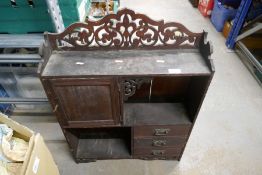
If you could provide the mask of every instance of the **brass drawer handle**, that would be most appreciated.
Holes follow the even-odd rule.
[[[164,155],[165,151],[166,150],[152,150],[152,155],[157,156],[159,156]]]
[[[155,129],[155,131],[154,135],[159,136],[164,136],[168,134],[170,130],[171,129],[165,128],[158,128],[160,129]]]
[[[167,144],[167,140],[153,140],[152,143],[152,145],[158,147],[165,146]]]

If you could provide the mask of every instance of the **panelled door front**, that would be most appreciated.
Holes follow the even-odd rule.
[[[69,127],[79,127],[87,125],[113,125],[118,124],[120,119],[119,102],[119,93],[116,82],[114,78],[76,78],[72,79],[68,78],[64,78],[62,79],[56,79],[52,80],[52,85],[55,95],[57,99],[58,107],[66,118]]]

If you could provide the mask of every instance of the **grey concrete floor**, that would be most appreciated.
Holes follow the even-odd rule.
[[[45,117],[40,116],[34,117],[25,117],[13,116],[16,120],[28,126],[43,135],[48,145],[59,168],[61,175],[70,175],[74,174],[85,175],[145,175],[192,175],[205,174],[210,175],[214,174],[221,175],[262,174],[262,93],[261,88],[240,60],[236,54],[225,47],[225,40],[221,33],[216,32],[209,19],[201,16],[197,9],[194,9],[187,0],[149,0],[145,1],[137,0],[121,0],[121,7],[127,7],[133,9],[138,12],[146,14],[154,19],[164,19],[167,21],[175,21],[180,22],[190,29],[195,32],[200,32],[204,30],[208,32],[208,40],[213,41],[214,51],[212,56],[215,62],[216,72],[202,107],[181,161],[164,161],[158,160],[154,161],[132,160],[108,160],[82,164],[76,164],[72,158],[59,126],[53,116]]]

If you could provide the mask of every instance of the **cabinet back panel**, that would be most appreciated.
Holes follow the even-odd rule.
[[[151,97],[151,102],[179,102],[183,101],[185,95],[187,91],[189,83],[190,83],[191,77],[155,77],[152,84]]]
[[[183,101],[187,92],[189,84],[190,84],[191,78],[190,76],[186,77],[182,76],[184,77],[154,77],[152,80],[152,85],[151,87],[151,83],[146,83],[142,84],[140,88],[136,90],[135,94],[129,98],[127,102],[145,102],[143,103],[152,102],[160,103],[175,102],[179,102]],[[150,93],[150,88],[151,90],[151,96]]]
[[[152,84],[148,83],[143,83],[139,89],[136,89],[136,91],[134,95],[128,98],[128,102],[149,102],[150,89],[150,85]]]

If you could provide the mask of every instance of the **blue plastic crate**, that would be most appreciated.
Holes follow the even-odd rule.
[[[221,32],[223,29],[224,25],[227,20],[230,20],[234,18],[237,12],[237,10],[236,9],[232,9],[226,8],[226,7],[222,5],[222,3],[217,0],[215,0],[215,2],[213,10],[211,16],[211,21],[214,26],[218,32]]]
[[[4,113],[5,114],[10,115],[13,111],[13,105],[11,104],[0,104],[0,112]],[[4,88],[0,85],[0,97],[9,97],[7,93]]]

